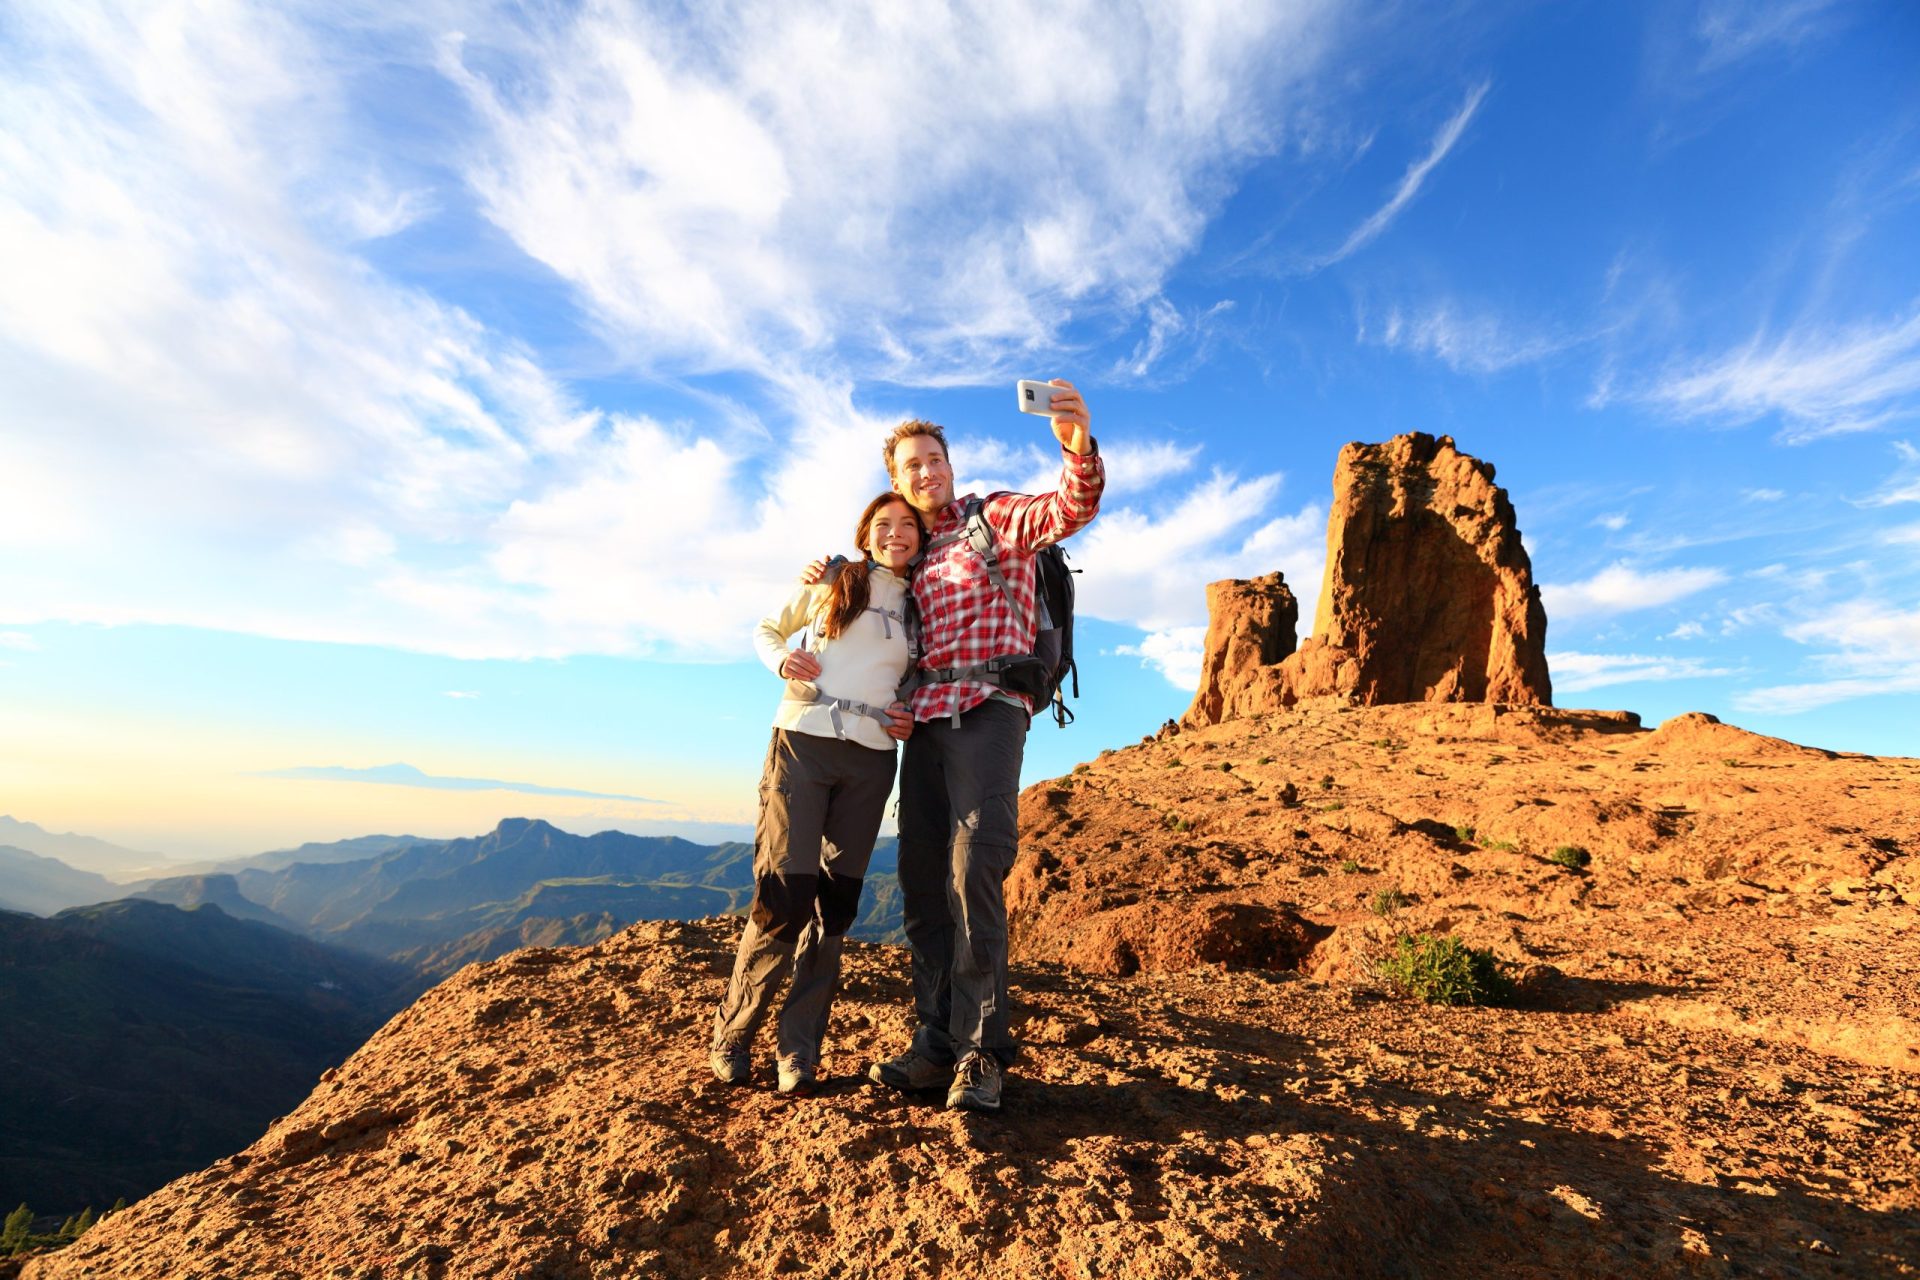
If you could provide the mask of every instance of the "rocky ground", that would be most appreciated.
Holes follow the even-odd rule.
[[[738,922],[642,924],[586,949],[534,949],[461,972],[399,1016],[249,1150],[169,1186],[26,1269],[27,1277],[835,1276],[1892,1276],[1920,1274],[1920,927],[1920,761],[1830,756],[1690,717],[1649,733],[1605,713],[1421,705],[1303,709],[1172,734],[1111,754],[1023,796],[1025,847],[1016,873],[1015,1027],[1028,1046],[999,1117],[971,1117],[865,1085],[857,1073],[908,1034],[904,952],[853,946],[823,1094],[795,1102],[774,1095],[768,1062],[752,1089],[726,1089],[707,1076],[702,1045]],[[1523,1004],[1447,1009],[1389,997],[1370,976],[1373,959],[1402,931],[1449,931],[1532,969]],[[1592,861],[1573,871],[1546,855],[1577,844]]]

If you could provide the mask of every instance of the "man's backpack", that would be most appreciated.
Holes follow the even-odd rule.
[[[1080,697],[1073,649],[1074,579],[1064,548],[1054,542],[1035,552],[1035,649],[1032,664],[1008,664],[1002,684],[1033,697],[1037,708],[1049,708],[1057,725],[1063,728],[1075,718],[1065,701],[1063,686],[1071,676],[1073,697]],[[1016,596],[1000,565],[995,534],[984,514],[985,499],[972,498],[963,507],[964,525],[956,537],[965,537],[982,558],[990,581],[998,588],[1017,617],[1026,614],[1027,608]]]

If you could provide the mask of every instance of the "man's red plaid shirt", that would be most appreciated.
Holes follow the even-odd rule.
[[[982,512],[994,532],[1002,572],[1023,608],[1017,613],[987,576],[984,560],[964,537],[935,550],[914,574],[913,587],[919,611],[923,652],[920,663],[924,669],[965,668],[998,656],[1033,653],[1035,638],[1032,603],[1035,586],[1034,552],[1082,529],[1095,518],[1104,484],[1104,467],[1096,448],[1085,456],[1062,450],[1065,461],[1058,492],[1042,495],[1003,494],[987,499]],[[924,686],[911,695],[915,721],[933,721],[972,709],[993,694],[998,687],[974,680]],[[929,529],[929,541],[960,527],[968,495],[950,504]]]

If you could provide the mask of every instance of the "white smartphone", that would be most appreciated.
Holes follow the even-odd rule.
[[[1018,408],[1021,412],[1050,417],[1053,397],[1065,389],[1046,381],[1032,380],[1018,380],[1017,385]]]

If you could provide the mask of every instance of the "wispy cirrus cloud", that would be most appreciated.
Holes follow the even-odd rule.
[[[1626,612],[1665,605],[1727,581],[1729,575],[1716,567],[1647,569],[1619,560],[1588,579],[1567,583],[1548,583],[1540,588],[1549,619],[1565,619]]]
[[[1856,502],[1864,507],[1885,507],[1920,501],[1920,449],[1905,440],[1893,441],[1893,450],[1899,460],[1894,469],[1876,490]]]
[[[1699,45],[1699,69],[1704,72],[1718,71],[1769,49],[1792,48],[1825,33],[1836,8],[1834,0],[1711,0],[1701,5],[1692,32]]]
[[[1425,155],[1408,166],[1392,194],[1384,204],[1356,227],[1337,249],[1314,262],[1315,267],[1331,266],[1350,256],[1380,236],[1416,198],[1428,178],[1459,142],[1491,88],[1491,81],[1482,81],[1469,90],[1462,104],[1437,132]]]
[[[1356,334],[1357,340],[1435,358],[1456,371],[1488,375],[1539,361],[1577,345],[1585,339],[1556,333],[1522,331],[1490,312],[1472,310],[1456,302],[1445,301],[1418,308],[1393,305],[1376,323],[1363,316]]]
[[[1683,420],[1713,420],[1735,426],[1771,417],[1780,420],[1778,438],[1787,443],[1802,443],[1827,436],[1875,429],[1920,413],[1920,309],[1904,317],[1837,327],[1808,324],[1774,339],[1759,333],[1740,347],[1671,371],[1648,387],[1639,398]]]
[[[1547,654],[1555,693],[1575,693],[1621,684],[1707,678],[1735,674],[1732,669],[1713,667],[1700,658],[1628,654],[1605,654],[1576,651],[1561,651]]]
[[[830,353],[852,370],[914,380],[955,372],[983,381],[1010,355],[1044,345],[1072,313],[1147,303],[1172,264],[1193,246],[1234,170],[1275,147],[1286,101],[1319,67],[1333,40],[1336,14],[1329,4],[1145,6],[1120,15],[1093,7],[959,5],[898,23],[883,4],[832,6],[733,0],[693,22],[671,21],[643,6],[528,11],[523,20],[442,42],[441,66],[483,123],[465,171],[489,219],[574,287],[637,361],[762,369]],[[1005,32],[1074,74],[1010,73]]]

